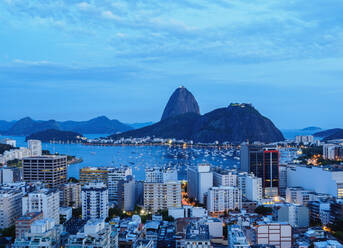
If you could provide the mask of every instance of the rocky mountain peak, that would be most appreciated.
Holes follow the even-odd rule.
[[[198,104],[195,98],[191,92],[187,90],[184,86],[179,86],[174,92],[169,99],[169,100],[164,110],[161,120],[163,120],[179,115],[187,113],[195,113],[199,115],[200,115],[199,105]]]

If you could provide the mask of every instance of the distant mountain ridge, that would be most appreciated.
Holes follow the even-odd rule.
[[[149,126],[119,134],[115,134],[108,137],[115,139],[126,138],[148,137],[171,138],[190,140],[198,142],[210,143],[216,141],[222,142],[226,141],[234,143],[240,143],[244,141],[248,141],[252,142],[256,141],[267,142],[275,142],[285,140],[280,130],[276,128],[274,124],[267,118],[263,116],[250,104],[239,104],[235,103],[225,108],[220,108],[203,115],[193,111],[188,112],[163,119],[159,122]],[[171,102],[169,101],[167,105]]]
[[[2,134],[11,135],[21,135],[26,136],[38,132],[51,129],[55,130],[68,131],[76,132],[85,134],[104,133],[115,133],[128,131],[133,129],[132,127],[119,121],[115,119],[111,120],[105,116],[100,116],[87,121],[62,121],[50,120],[46,121],[38,120],[34,120],[29,117],[23,118],[15,122],[11,125],[9,129],[1,132]]]
[[[343,139],[343,129],[339,128],[333,128],[335,129],[330,129],[315,133],[314,136],[323,138],[323,141],[327,141],[337,139]]]
[[[309,126],[311,127],[307,127],[300,130],[302,131],[317,131],[322,130],[322,128],[314,126]]]

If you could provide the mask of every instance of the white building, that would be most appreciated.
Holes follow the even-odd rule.
[[[210,170],[210,165],[206,164],[199,164],[197,167],[189,168],[187,173],[188,181],[187,192],[188,190],[188,197],[191,198],[200,203],[205,203],[204,198],[209,189],[213,186],[213,174]]]
[[[30,149],[31,155],[32,156],[41,156],[42,154],[42,144],[40,140],[29,140],[27,141],[28,147],[29,151]]]
[[[48,218],[53,219],[56,224],[59,224],[60,219],[59,218],[59,210],[60,204],[59,191],[55,189],[41,189],[34,192],[29,192],[26,196],[22,198],[22,215],[24,215],[29,212],[42,212],[43,214],[43,218]]]
[[[110,202],[117,202],[118,204],[119,196],[119,190],[118,186],[120,181],[125,180],[128,176],[132,176],[132,169],[129,167],[119,167],[117,168],[108,168],[107,178],[108,192],[108,197]]]
[[[70,220],[72,217],[72,207],[60,207],[59,211],[60,217],[61,215],[64,219],[66,221]]]
[[[1,189],[0,192],[0,229],[7,228],[15,224],[16,219],[21,216],[22,203],[21,200],[23,193],[19,190],[7,190]]]
[[[273,245],[277,248],[291,248],[292,246],[292,229],[291,225],[287,224],[283,224],[273,223],[271,224],[264,224],[257,226],[256,232],[256,236],[257,244],[260,245]]]
[[[245,176],[245,196],[248,200],[253,201],[261,202],[263,198],[263,197],[262,178],[258,178],[256,177],[252,174]]]
[[[173,168],[153,167],[151,168],[146,168],[145,173],[145,182],[154,183],[164,183],[170,181],[178,181],[177,170],[176,170]]]
[[[246,238],[241,228],[237,225],[230,225],[228,229],[228,248],[246,248],[250,247],[249,243],[248,243]]]
[[[300,165],[287,169],[287,181],[288,187],[301,187],[308,190],[313,191],[317,193],[328,194],[340,199],[343,198],[343,171],[330,170],[329,168],[311,167]]]
[[[339,145],[331,144],[324,144],[323,147],[323,157],[324,159],[335,160],[343,159],[343,146]]]
[[[46,218],[48,219],[41,219],[34,221],[31,225],[30,230],[27,234],[20,238],[16,239],[12,247],[17,248],[24,248],[28,247],[45,248],[47,247],[52,248],[56,248],[61,247],[60,239],[61,235],[63,229],[61,225],[56,225],[54,219]]]
[[[172,181],[164,183],[144,183],[144,208],[149,211],[155,212],[161,209],[177,208],[181,208],[181,186],[180,182],[170,182]]]
[[[91,183],[82,187],[81,200],[82,198],[82,218],[84,219],[99,218],[104,218],[104,219],[108,217],[108,208],[109,210],[108,201],[108,191],[106,185],[103,183]]]
[[[203,218],[208,216],[208,211],[204,208],[200,207],[186,206],[182,206],[184,207],[176,208],[169,208],[168,211],[168,215],[172,216],[174,219],[183,218]]]
[[[301,136],[296,136],[296,143],[298,144],[302,143],[306,145],[309,144],[314,143],[314,136],[310,135],[305,135]]]
[[[236,187],[222,186],[220,187],[214,187],[210,188],[208,192],[207,203],[207,208],[209,212],[224,212],[229,210],[240,209],[241,209],[242,205],[242,195],[240,189]]]
[[[237,185],[237,171],[235,170],[217,170],[213,172],[213,186],[227,186],[236,187]]]
[[[14,147],[16,147],[16,140],[11,139],[7,138],[3,139],[0,141],[0,143],[10,145]]]
[[[90,219],[84,227],[84,231],[80,232],[75,235],[70,235],[66,244],[66,248],[96,248],[100,247],[105,248],[118,248],[118,232],[112,229],[110,225],[105,223],[103,219]]]
[[[222,238],[223,236],[223,223],[220,219],[216,218],[209,217],[205,219],[204,222],[205,225],[208,225],[209,229],[209,234],[211,238]]]

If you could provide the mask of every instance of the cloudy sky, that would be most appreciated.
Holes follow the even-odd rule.
[[[90,1],[68,0],[1,0],[0,6],[0,93],[1,119],[11,120],[29,116],[35,119],[83,120],[102,115],[128,122],[156,121],[160,119],[164,106],[172,92],[181,84],[186,86],[198,100],[202,114],[215,108],[227,106],[231,102],[249,102],[281,128],[300,128],[311,125],[325,127],[343,127],[343,0],[337,0],[170,0],[98,0]]]

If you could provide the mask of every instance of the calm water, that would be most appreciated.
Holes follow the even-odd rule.
[[[80,168],[88,166],[115,166],[126,165],[132,167],[133,173],[137,180],[144,180],[144,171],[146,167],[161,166],[166,164],[170,164],[179,167],[179,179],[186,179],[186,169],[189,165],[206,162],[224,168],[230,168],[235,165],[239,167],[239,161],[231,158],[232,157],[211,156],[211,152],[215,150],[209,150],[210,155],[206,154],[204,150],[199,150],[195,151],[189,148],[186,149],[178,148],[179,153],[184,153],[193,154],[196,152],[194,160],[182,158],[177,159],[167,157],[166,155],[170,150],[170,148],[165,146],[161,147],[153,146],[111,146],[107,147],[93,146],[86,146],[79,144],[53,144],[43,143],[43,149],[48,150],[52,153],[59,152],[57,153],[72,155],[84,159],[82,163],[75,164],[68,166],[68,177],[79,177],[79,172]],[[6,136],[6,137],[17,140],[17,146],[22,146],[26,147],[25,137],[19,136]],[[103,135],[87,135],[88,138],[93,138],[107,135],[101,134]],[[0,139],[5,138],[0,136]]]
[[[231,168],[235,166],[239,167],[239,161],[227,156],[225,157],[213,155],[217,152],[213,150],[209,150],[207,154],[205,150],[197,150],[195,151],[189,148],[184,150],[180,148],[177,152],[194,155],[194,159],[177,158],[179,159],[167,157],[166,154],[172,149],[167,147],[147,146],[114,146],[110,147],[90,146],[86,146],[79,144],[53,144],[43,143],[43,150],[48,150],[52,153],[66,154],[75,156],[84,159],[82,163],[75,164],[68,166],[68,177],[74,177],[79,178],[79,172],[80,168],[88,166],[115,166],[126,165],[132,167],[133,172],[137,180],[144,180],[144,171],[146,167],[161,166],[166,164],[170,164],[179,168],[179,179],[185,179],[187,166],[199,163],[207,163],[224,168]],[[298,135],[312,134],[310,133],[297,130],[282,130],[283,133],[286,139],[291,139]],[[26,146],[25,137],[19,136],[6,136],[6,137],[17,140],[17,146]],[[95,134],[86,136],[89,138],[103,137],[107,134]],[[0,135],[0,139],[5,138]]]

